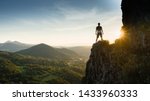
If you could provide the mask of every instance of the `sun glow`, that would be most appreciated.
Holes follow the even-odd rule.
[[[113,37],[112,35],[110,40],[109,38],[110,43],[114,43],[116,39],[119,39],[121,34],[120,35],[120,31],[114,31]]]
[[[121,35],[120,33],[120,38],[123,38],[125,33],[125,30],[122,28],[120,31]]]

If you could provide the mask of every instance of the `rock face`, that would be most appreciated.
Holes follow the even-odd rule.
[[[86,66],[86,74],[85,78],[84,83],[91,83],[89,84],[93,83],[97,84],[98,83],[118,83],[116,79],[119,77],[118,72],[119,74],[118,70],[114,68],[111,62],[111,48],[108,41],[100,41],[96,43],[95,43],[92,48],[91,50],[91,54]]]
[[[137,50],[141,49],[142,48],[146,48],[150,47],[149,42],[150,44],[150,25],[149,27],[150,23],[150,0],[122,0],[122,2],[121,6],[123,17],[122,15],[123,19],[122,18],[123,25],[122,30],[124,31],[124,35],[126,38],[126,42],[128,42],[128,44],[129,44]]]
[[[138,25],[142,22],[143,23],[150,23],[150,1],[148,0],[122,0],[121,9],[122,7],[123,17],[123,22],[124,26],[129,27],[133,26]]]

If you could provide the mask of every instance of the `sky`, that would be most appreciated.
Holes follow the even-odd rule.
[[[110,43],[113,43],[115,39],[119,38],[120,34],[120,30],[122,25],[122,23],[121,0],[0,0],[0,43],[10,40],[13,41],[19,41],[25,43],[34,44],[45,43],[54,46],[85,46],[92,45],[95,41],[96,37],[95,33],[95,29],[97,25],[98,22],[100,22],[102,27],[103,27],[104,33],[104,39],[110,41]]]

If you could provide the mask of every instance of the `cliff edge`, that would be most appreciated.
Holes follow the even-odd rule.
[[[91,54],[89,59],[86,65],[86,74],[84,79],[84,83],[96,84],[101,83],[119,83],[118,81],[120,76],[119,75],[119,69],[115,67],[112,63],[111,50],[111,45],[109,45],[109,41],[105,41],[107,40],[103,41],[100,41],[94,44],[93,45],[91,50]]]

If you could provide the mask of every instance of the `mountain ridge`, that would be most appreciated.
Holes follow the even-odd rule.
[[[75,52],[81,56],[87,59],[90,54],[91,46],[76,46],[75,47],[71,47],[67,48]]]
[[[18,51],[29,48],[33,45],[29,44],[27,44],[16,41],[7,41],[3,43],[0,43],[0,51],[14,52]]]
[[[59,50],[59,48],[55,48],[50,46],[43,43],[36,45],[27,49],[16,52],[17,53],[25,55],[28,55],[37,57],[41,57],[51,59],[68,59],[75,58],[79,58],[78,54],[77,54],[74,52],[70,50],[64,48],[60,48]]]
[[[30,48],[16,52],[17,53],[25,55],[28,55],[36,57],[41,57],[46,58],[57,59],[59,57],[60,58],[64,57],[63,54],[62,54],[58,52],[53,48],[52,47],[42,43],[37,45],[36,45]]]
[[[81,57],[87,59],[90,53],[90,50],[91,46],[79,46],[65,47],[66,46],[57,47],[51,46],[54,48],[58,51],[62,51],[66,52],[64,54],[70,55],[75,54],[72,56],[76,57],[80,56]],[[33,45],[35,44],[28,44],[17,41],[11,41],[9,40],[3,43],[0,43],[0,51],[13,52],[17,52],[22,50],[27,49],[33,46],[38,45],[38,44]],[[65,50],[67,51],[64,51]]]

